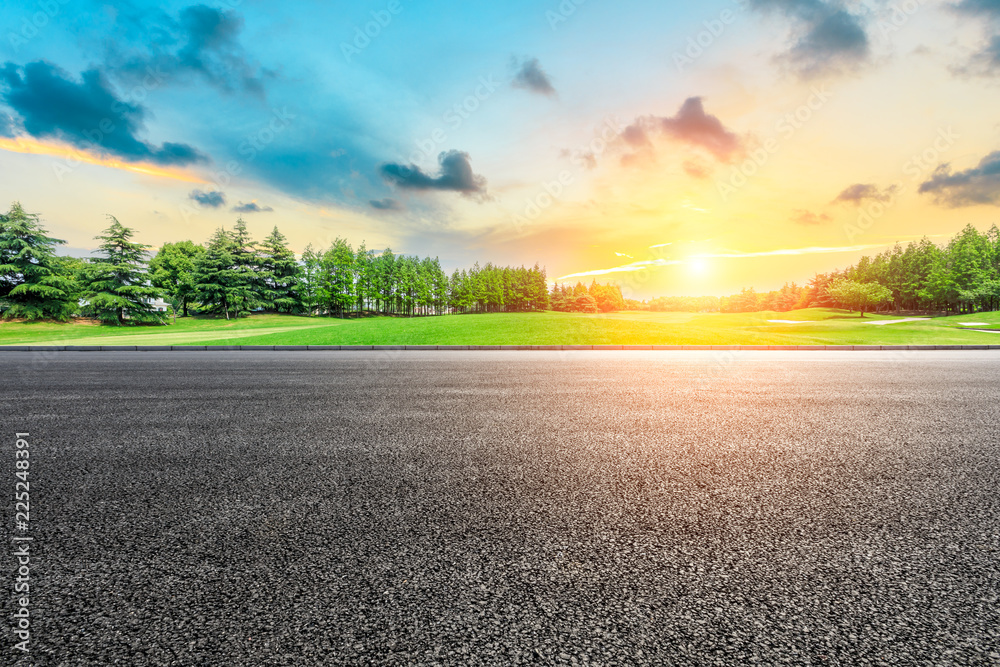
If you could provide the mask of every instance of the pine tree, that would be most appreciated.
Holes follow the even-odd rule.
[[[221,226],[207,243],[205,252],[194,261],[193,279],[195,284],[195,295],[204,311],[212,313],[223,313],[228,321],[230,311],[236,307],[234,295],[241,280],[234,267],[234,250],[235,246],[232,236]]]
[[[283,313],[301,313],[304,309],[298,287],[301,278],[302,268],[295,258],[294,254],[287,246],[287,241],[275,225],[271,233],[260,245],[260,275],[263,285],[263,292],[261,300],[267,307]]]
[[[93,311],[97,319],[108,324],[122,325],[128,323],[163,322],[162,317],[153,307],[153,302],[162,297],[162,290],[151,285],[146,265],[149,246],[133,241],[134,230],[124,226],[113,216],[108,215],[112,224],[94,239],[103,240],[98,249],[103,256],[92,260],[83,296],[87,301],[87,309]]]
[[[243,219],[239,217],[231,234],[232,246],[234,281],[230,297],[237,312],[237,317],[242,313],[248,313],[264,305],[265,282],[261,267],[262,259]]]
[[[45,235],[46,230],[39,224],[39,215],[26,213],[18,202],[14,202],[0,225],[0,303],[6,303],[5,318],[22,318],[30,320],[48,318],[65,321],[78,309],[77,286],[63,263],[55,256],[54,247],[66,242]]]

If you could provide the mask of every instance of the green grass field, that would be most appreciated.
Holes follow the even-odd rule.
[[[537,313],[398,318],[383,317],[355,319],[311,318],[281,315],[258,315],[236,321],[197,317],[179,318],[174,326],[111,327],[88,323],[0,322],[0,345],[476,345],[621,345],[799,345],[1000,344],[1000,333],[977,332],[960,323],[985,323],[984,329],[1000,329],[1000,312],[910,321],[891,316],[870,314],[865,318],[835,309],[809,309],[784,313],[714,314],[628,312],[592,315],[549,312]],[[870,324],[880,319],[900,322],[884,325]],[[791,320],[795,323],[775,323],[767,320]]]

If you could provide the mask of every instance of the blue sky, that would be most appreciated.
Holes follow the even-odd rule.
[[[701,292],[726,291],[753,283],[762,289],[855,260],[859,253],[922,234],[946,236],[968,222],[986,226],[1000,200],[990,157],[1000,146],[996,118],[1000,4],[992,0],[899,3],[792,0],[685,2],[341,2],[105,3],[88,0],[3,3],[4,38],[0,40],[0,196],[20,200],[76,251],[85,252],[111,212],[154,245],[186,237],[198,241],[242,214],[259,237],[278,224],[298,250],[343,236],[353,243],[440,256],[449,267],[484,262],[544,264],[551,276],[574,275],[629,279],[629,258],[656,267],[656,278],[633,292],[682,293],[692,289],[683,262],[699,254]],[[910,184],[901,167],[948,126],[956,137]],[[862,212],[899,181],[900,197],[876,224],[852,234]],[[725,188],[771,138],[779,144],[734,195]],[[788,135],[780,121],[805,105],[810,117]],[[776,262],[761,252],[799,249]],[[867,197],[837,199],[848,188]]]

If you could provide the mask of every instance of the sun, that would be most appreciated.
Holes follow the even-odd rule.
[[[687,267],[689,272],[694,275],[704,275],[709,272],[709,264],[705,259],[699,258],[692,258],[687,261]]]

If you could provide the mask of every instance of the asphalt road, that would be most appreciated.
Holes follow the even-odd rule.
[[[1000,352],[615,353],[585,352],[181,353],[0,353],[0,399],[5,545],[12,545],[15,432],[30,432],[31,651],[18,665],[615,664],[1000,665]],[[17,565],[6,546],[0,587],[11,592]],[[7,630],[0,662],[19,655]],[[18,608],[11,593],[3,596],[7,619]]]

